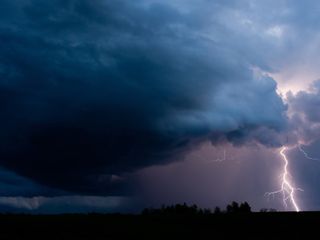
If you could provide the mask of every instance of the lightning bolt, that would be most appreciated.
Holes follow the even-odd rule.
[[[211,161],[213,162],[222,162],[226,160],[226,151],[224,148],[223,154],[223,158],[218,158],[214,160]]]
[[[283,203],[286,209],[288,205],[288,201],[291,202],[291,203],[294,208],[296,212],[300,212],[300,208],[295,197],[296,190],[297,191],[303,191],[303,189],[299,188],[295,188],[291,182],[290,177],[291,176],[288,169],[289,162],[285,152],[287,149],[287,147],[283,146],[280,151],[280,154],[284,163],[283,172],[282,170],[281,179],[281,189],[276,191],[270,192],[265,193],[265,195],[269,197],[278,194],[282,194],[283,198]]]
[[[306,151],[302,149],[301,145],[298,145],[298,148],[300,151],[305,157],[306,158],[310,160],[316,161],[320,161],[320,159],[318,158],[314,158],[310,157]]]

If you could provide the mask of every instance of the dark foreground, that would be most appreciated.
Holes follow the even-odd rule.
[[[23,215],[0,215],[0,239],[69,239],[174,239],[183,239],[187,238],[198,239],[222,239],[230,237],[237,239],[245,239],[249,237],[256,239],[266,238],[271,239],[279,238],[283,236],[287,239],[291,237],[304,239],[312,234],[317,237],[320,230],[320,212],[306,212],[304,213],[259,213],[237,214],[224,214],[204,216],[156,216],[112,215],[98,215],[94,214],[84,215],[57,215],[49,216],[41,215],[37,216]]]

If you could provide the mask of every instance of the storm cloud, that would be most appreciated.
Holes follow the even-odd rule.
[[[124,197],[104,197],[82,196],[61,196],[57,197],[34,197],[30,198],[24,197],[0,197],[0,211],[22,213],[53,214],[78,213],[91,213],[95,212],[104,213],[112,211],[113,212],[131,211],[132,211],[132,200]]]
[[[307,145],[311,144],[319,139],[320,127],[319,123],[320,121],[320,115],[318,110],[320,106],[320,80],[316,80],[309,88],[309,92],[301,91],[296,94],[292,94],[290,91],[287,95],[287,100],[289,104],[290,108],[289,110],[290,114],[290,120],[289,122],[291,126],[290,129],[292,130],[290,134],[291,137],[301,144],[305,144]]]
[[[278,46],[263,39],[251,38],[251,33],[243,34],[242,29],[247,22],[240,22],[232,12],[231,1],[200,1],[199,7],[190,7],[188,2],[181,6],[175,1],[114,1],[58,0],[48,1],[32,0],[26,1],[4,0],[0,9],[0,94],[1,128],[0,165],[42,185],[75,193],[120,194],[125,187],[113,187],[122,185],[121,181],[115,181],[113,176],[156,164],[162,164],[181,159],[184,154],[204,140],[209,140],[214,143],[223,139],[240,145],[248,141],[256,141],[266,145],[280,145],[270,136],[280,132],[287,127],[286,106],[276,91],[277,85],[274,79],[264,73],[272,68],[265,59],[271,59],[264,48],[274,49]],[[262,41],[262,48],[257,48]]]

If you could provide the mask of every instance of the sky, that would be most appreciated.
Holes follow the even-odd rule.
[[[320,191],[317,185],[320,179],[320,71],[318,65],[320,58],[320,36],[318,24],[320,17],[320,2],[313,0],[183,0],[55,0],[50,1],[32,0],[1,0],[0,13],[0,211],[42,213],[83,212],[136,212],[144,208],[184,202],[210,208],[223,207],[232,201],[248,201],[254,210],[273,208],[283,211],[294,211],[291,201],[284,207],[281,194],[266,194],[280,189],[285,165],[279,151],[285,146],[289,164],[288,178],[294,189],[296,200],[301,210],[320,210]]]

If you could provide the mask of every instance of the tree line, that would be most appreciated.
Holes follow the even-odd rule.
[[[168,206],[164,205],[160,208],[146,208],[142,211],[142,215],[203,215],[220,214],[224,214],[247,213],[251,213],[251,209],[250,205],[246,202],[239,203],[234,201],[233,202],[227,205],[225,209],[221,209],[220,207],[215,207],[213,210],[208,208],[200,208],[195,204],[194,204],[190,206],[185,203],[181,204],[171,205]]]

